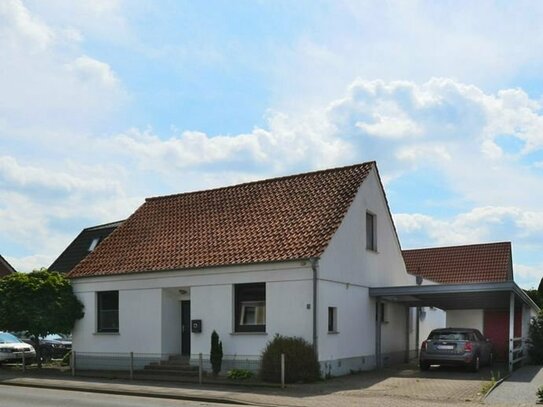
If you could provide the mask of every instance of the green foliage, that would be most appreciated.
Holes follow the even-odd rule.
[[[236,380],[244,380],[252,378],[254,375],[254,373],[248,370],[244,369],[239,369],[235,368],[233,369],[232,369],[227,372],[227,376],[229,379]]]
[[[219,336],[214,329],[211,336],[211,344],[210,359],[212,366],[213,374],[217,375],[221,370],[223,355],[222,343],[219,339]]]
[[[543,364],[543,310],[541,310],[536,318],[532,322],[530,326],[529,332],[529,336],[531,340],[531,345],[529,351],[532,362],[536,364]]]
[[[0,330],[16,332],[24,332],[34,340],[37,352],[39,352],[39,338],[52,333],[70,333],[74,325],[75,321],[83,317],[83,306],[73,293],[69,280],[62,274],[42,269],[31,273],[13,273],[0,280]],[[38,362],[42,361],[38,356]]]
[[[531,289],[533,290],[525,290],[526,294],[541,308],[543,308],[543,293],[539,292],[539,290]]]
[[[538,400],[540,403],[543,402],[543,386],[540,386],[537,391],[536,394],[538,398]]]
[[[306,382],[312,382],[321,378],[320,366],[315,352],[313,346],[303,339],[296,337],[288,337],[276,335],[273,340],[268,343],[261,356],[261,376],[263,380],[273,382],[281,382],[281,354],[285,353],[285,383]]]

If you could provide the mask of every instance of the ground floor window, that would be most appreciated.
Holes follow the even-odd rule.
[[[235,285],[235,332],[266,332],[266,288],[265,283],[252,283],[250,284],[239,284]]]
[[[328,332],[333,333],[337,332],[337,308],[335,307],[328,307]]]
[[[119,332],[119,291],[105,291],[103,292],[97,292],[97,332],[110,333],[115,333]]]

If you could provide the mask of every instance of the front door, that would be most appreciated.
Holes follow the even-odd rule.
[[[191,335],[190,330],[191,326],[190,315],[190,301],[181,301],[181,325],[182,323],[181,331],[182,329],[181,338],[181,351],[182,355],[186,355],[189,356],[191,351],[190,348]]]

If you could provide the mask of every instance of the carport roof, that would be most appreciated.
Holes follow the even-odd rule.
[[[369,289],[370,297],[379,297],[383,300],[400,303],[410,307],[425,306],[433,306],[444,310],[467,309],[509,309],[510,294],[514,293],[516,299],[536,310],[540,309],[531,299],[515,282],[509,281],[505,282],[462,284],[446,284],[386,287],[374,287]]]

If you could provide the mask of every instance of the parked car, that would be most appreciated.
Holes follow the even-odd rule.
[[[53,359],[62,359],[67,353],[71,351],[72,343],[71,336],[59,334],[50,334],[45,337],[40,339],[39,347],[42,361],[47,362]],[[17,336],[26,343],[36,347],[34,340],[28,336],[22,333],[18,333]]]
[[[27,344],[12,334],[5,332],[0,332],[0,364],[10,362],[22,362],[23,358],[23,350],[24,353],[25,364],[30,364],[34,362],[36,358],[36,353],[34,347]]]
[[[431,365],[463,365],[467,367],[472,371],[477,372],[482,364],[492,365],[493,359],[493,346],[490,340],[482,335],[477,329],[463,328],[446,328],[433,330],[429,335],[428,339],[422,342],[420,353],[419,364],[421,370],[428,370]]]

